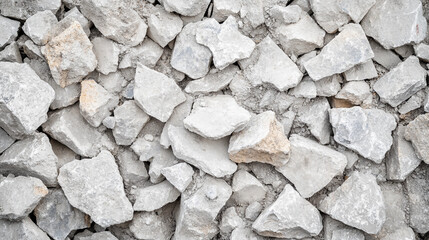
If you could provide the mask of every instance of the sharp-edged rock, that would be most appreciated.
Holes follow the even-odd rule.
[[[164,51],[159,45],[147,37],[142,43],[136,46],[129,49],[122,58],[122,59],[119,65],[119,69],[132,68],[136,68],[140,64],[144,65],[150,68],[154,68],[157,63],[161,57]]]
[[[170,183],[166,180],[158,184],[152,186],[140,188],[136,190],[136,200],[133,206],[134,211],[144,211],[148,212],[156,210],[164,206],[169,203],[173,202],[180,196],[180,192]]]
[[[427,127],[429,123],[429,114],[423,114],[425,115],[420,115],[407,125],[404,136],[406,140],[411,141],[413,147],[418,158],[422,160],[429,165],[429,149],[427,148],[428,140],[429,129]]]
[[[185,190],[192,181],[192,177],[194,173],[194,171],[192,167],[186,163],[180,163],[175,165],[168,167],[162,169],[161,172],[165,177],[175,188],[181,192],[185,191]]]
[[[366,100],[369,98],[372,98],[370,87],[366,82],[362,81],[351,81],[343,85],[343,87],[338,93],[335,97],[338,99],[343,99],[348,101],[354,105],[360,105]]]
[[[0,130],[0,154],[2,153],[12,145],[15,141],[15,139],[14,139],[7,134],[1,127]]]
[[[49,9],[44,11],[38,12],[26,20],[23,26],[23,30],[26,35],[31,38],[34,43],[38,45],[45,45],[48,41],[50,37],[50,33],[51,29],[58,23],[56,16]]]
[[[378,74],[374,64],[372,60],[368,60],[368,61],[357,65],[350,69],[344,72],[344,76],[347,81],[356,81],[370,79],[375,78],[379,75]],[[374,50],[374,55],[376,55],[376,53]]]
[[[429,174],[429,169],[427,165],[423,164],[413,172],[411,176],[406,179],[405,185],[408,192],[409,212],[409,224],[417,233],[426,234],[429,230],[429,216],[427,213],[429,210],[429,201],[427,198],[427,193],[429,190],[429,184],[428,186],[427,181]]]
[[[196,16],[206,11],[207,8],[210,2],[210,0],[178,0],[163,0],[162,3],[165,9],[170,12],[175,12],[181,15],[186,16]]]
[[[323,144],[327,144],[330,142],[331,128],[329,121],[329,114],[328,112],[330,108],[329,101],[325,98],[318,98],[308,104],[304,104],[299,108],[297,116],[297,120],[307,125],[311,133],[319,142]]]
[[[347,2],[343,0],[310,0],[311,10],[313,11],[314,17],[318,23],[326,32],[331,33],[335,33],[339,28],[348,23],[351,19],[347,12],[343,12],[342,6],[339,4],[342,2]],[[350,9],[354,11],[357,9]]]
[[[253,202],[257,202],[262,200],[265,198],[267,190],[265,188],[253,175],[244,170],[238,170],[234,175],[232,181],[232,187],[233,193],[232,198],[237,203],[241,205],[249,204]]]
[[[47,234],[43,231],[28,217],[27,217],[19,221],[11,221],[0,219],[0,239],[10,239],[31,240],[50,240]]]
[[[172,211],[164,208],[160,210],[155,212],[140,212],[135,214],[129,228],[133,235],[138,239],[149,239],[170,240],[174,232],[174,220],[172,215]]]
[[[183,22],[179,16],[168,12],[161,7],[156,9],[156,11],[149,16],[148,21],[148,36],[152,39],[162,47],[164,47],[170,42],[175,39],[176,35],[178,35],[181,31],[183,26]]]
[[[93,45],[93,50],[95,55],[97,59],[97,65],[96,70],[105,75],[117,71],[118,64],[119,58],[120,50],[116,43],[109,39],[104,38],[100,37],[95,38],[90,41]]]
[[[232,80],[235,75],[239,70],[238,66],[231,65],[220,71],[214,69],[205,76],[205,77],[189,82],[184,90],[188,93],[195,94],[204,94],[213,92],[217,92],[227,87]]]
[[[3,16],[15,18],[21,20],[25,20],[32,16],[40,11],[49,10],[54,14],[58,11],[61,6],[61,0],[54,0],[50,1],[42,0],[28,2],[27,0],[17,0],[13,1],[5,0],[1,0],[0,5],[1,13]]]

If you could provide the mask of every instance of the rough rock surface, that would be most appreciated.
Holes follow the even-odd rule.
[[[0,3],[1,14],[4,16],[14,18],[21,20],[25,20],[32,16],[40,11],[49,10],[54,14],[58,11],[61,6],[61,0],[43,0],[33,1],[29,2],[25,0],[14,0],[16,1],[1,0]]]
[[[427,127],[429,120],[429,114],[425,114],[419,116],[407,125],[404,136],[406,140],[411,141],[416,154],[418,158],[422,160],[429,165],[429,150],[426,148],[428,139],[427,137],[429,133]]]
[[[231,65],[226,68],[220,71],[213,69],[213,72],[209,72],[205,77],[198,79],[189,82],[184,90],[188,93],[195,94],[202,94],[214,92],[217,92],[227,87],[237,73],[239,69],[236,65]]]
[[[331,0],[310,0],[311,9],[314,13],[314,18],[318,23],[325,31],[329,33],[333,33],[337,31],[341,27],[346,24],[350,21],[350,17],[347,13],[342,11],[342,7],[340,4],[341,2],[345,2],[347,1]]]
[[[166,10],[170,12],[175,12],[181,14],[179,15],[188,16],[195,16],[200,14],[203,12],[205,12],[210,2],[209,0],[192,0],[188,1],[184,0],[163,0],[162,3],[165,9]]]
[[[406,179],[406,183],[405,185],[408,190],[409,212],[409,216],[410,226],[418,233],[427,233],[429,230],[429,217],[427,213],[429,210],[429,202],[427,198],[428,187],[427,183],[427,179],[429,175],[429,170],[427,165],[423,165],[417,169],[410,177]]]
[[[162,8],[158,8],[156,12],[150,15],[148,19],[148,36],[156,42],[162,47],[164,47],[175,38],[177,34],[181,32],[183,26],[183,22],[180,17],[174,14],[168,12]]]
[[[31,240],[35,239],[40,240],[48,240],[50,239],[46,233],[42,230],[28,217],[27,217],[19,221],[11,221],[0,219],[0,238],[5,239],[14,239]]]
[[[251,174],[244,170],[238,170],[234,175],[232,181],[232,187],[233,193],[232,198],[239,204],[243,205],[252,203],[260,201],[264,199],[266,195],[266,190],[264,186]]]
[[[136,201],[133,206],[135,211],[144,211],[148,212],[156,210],[162,207],[171,202],[173,202],[180,196],[180,192],[171,184],[167,180],[160,183],[152,186],[146,187],[139,189],[137,189],[136,194]]]
[[[186,163],[181,163],[168,167],[164,168],[160,171],[166,178],[175,188],[181,192],[183,192],[188,186],[191,182],[194,171],[192,167]]]
[[[134,236],[138,239],[157,239],[166,240],[170,239],[174,231],[174,220],[171,213],[168,209],[162,209],[161,213],[157,212],[140,212],[135,214],[133,220],[130,225],[130,230]]]

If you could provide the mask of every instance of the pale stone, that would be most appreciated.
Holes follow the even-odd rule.
[[[328,111],[330,107],[328,100],[325,98],[318,98],[308,104],[304,104],[298,109],[297,120],[307,125],[311,133],[319,142],[323,144],[327,144],[330,142],[331,128],[329,121],[329,116]]]
[[[135,101],[125,101],[121,106],[117,107],[114,111],[114,115],[115,125],[112,132],[116,142],[119,145],[131,145],[134,141],[142,129],[149,120],[150,118],[142,109],[138,107]]]
[[[55,26],[58,22],[56,16],[49,10],[44,10],[46,11],[39,12],[35,14],[26,20],[23,26],[23,30],[26,35],[31,38],[34,43],[38,45],[44,45],[49,41],[51,28]]]
[[[54,14],[58,11],[61,6],[61,0],[39,0],[35,1],[19,0],[12,1],[6,0],[1,0],[0,5],[1,13],[3,16],[15,18],[21,20],[25,20],[40,11],[49,10]]]
[[[93,50],[98,62],[96,69],[101,73],[106,75],[112,72],[116,72],[118,65],[119,56],[120,50],[118,46],[111,40],[102,37],[98,37],[91,40],[91,42],[93,45]]]
[[[242,0],[214,0],[213,3],[213,10],[212,15],[211,17],[215,19],[219,22],[223,22],[224,21],[231,15],[237,15],[240,11],[242,6],[241,1]]]
[[[2,33],[0,37],[0,48],[1,48],[6,45],[13,42],[17,37],[18,35],[18,31],[20,27],[20,22],[4,17],[0,15],[0,29]],[[0,8],[1,10],[1,5],[4,4],[5,0],[1,1],[0,2]],[[2,12],[3,14],[3,10],[2,8]]]
[[[0,52],[0,61],[13,62],[22,63],[22,58],[20,53],[18,44],[15,42],[13,42],[7,46],[1,51]],[[30,40],[27,41],[31,42]]]
[[[29,217],[27,217],[19,221],[12,221],[4,220],[0,219],[0,239],[10,239],[31,240],[51,240],[46,233],[41,230]]]
[[[136,185],[142,182],[145,182],[149,177],[148,173],[146,169],[145,163],[139,160],[136,154],[134,154],[130,149],[124,149],[123,151],[119,152],[117,156],[118,160],[119,170],[124,181],[125,185]]]
[[[374,57],[373,60],[387,69],[391,69],[395,67],[400,63],[402,62],[398,55],[396,54],[391,50],[386,49],[374,40],[370,39],[370,45],[374,53]]]
[[[427,137],[429,133],[427,126],[429,122],[429,114],[420,115],[407,125],[404,136],[406,140],[411,141],[413,147],[418,158],[422,160],[429,165],[429,150],[427,147],[429,139]]]
[[[289,95],[290,94],[298,98],[306,98],[311,99],[316,97],[317,95],[317,89],[314,81],[310,80],[309,77],[305,77],[298,85],[289,91]]]
[[[264,1],[262,0],[243,0],[241,2],[240,17],[246,21],[250,22],[251,27],[256,28],[260,25],[263,24],[265,20],[264,15]]]
[[[420,59],[426,62],[429,62],[429,45],[428,45],[424,43],[420,43],[420,44],[414,46],[415,55]]]
[[[181,15],[186,16],[195,16],[206,11],[207,8],[210,3],[210,0],[162,0],[162,3],[165,9],[170,12],[175,12]]]
[[[378,0],[338,0],[338,5],[342,12],[343,12],[349,15],[352,20],[356,23],[358,23],[361,21],[376,2]]]
[[[166,210],[162,209],[161,213],[157,212],[140,212],[135,214],[129,228],[132,234],[138,239],[149,239],[170,240],[174,232],[174,221],[171,211]]]
[[[16,140],[14,139],[7,134],[1,127],[0,130],[0,154],[10,147],[14,142]]]
[[[193,178],[194,171],[192,167],[186,163],[180,163],[169,167],[164,168],[160,171],[165,177],[175,188],[181,192],[185,191],[185,190],[191,182]]]
[[[337,74],[332,76],[324,78],[315,82],[317,96],[329,97],[334,96],[341,90],[341,87],[340,82],[342,82],[342,78],[341,75]]]
[[[334,33],[341,27],[349,22],[351,18],[345,11],[344,13],[342,7],[339,3],[343,0],[310,0],[311,9],[314,13],[314,17],[318,23],[326,32],[330,33]],[[350,9],[354,11],[356,9]]]
[[[246,209],[245,214],[246,219],[248,219],[254,221],[259,215],[262,212],[263,208],[262,204],[258,202],[254,202],[250,204],[249,205]]]
[[[357,230],[353,229],[339,229],[341,230],[337,230],[333,231],[332,237],[331,240],[365,240],[365,237],[363,233]]]
[[[180,192],[171,184],[166,180],[158,184],[151,186],[137,189],[135,194],[136,200],[133,206],[134,211],[147,211],[147,212],[156,210],[162,207],[171,202],[173,202],[180,196]]]
[[[211,72],[204,77],[199,79],[194,80],[188,83],[184,91],[188,93],[195,94],[204,94],[213,92],[217,92],[227,87],[232,80],[235,75],[239,70],[238,66],[231,65],[220,71]]]
[[[136,68],[140,64],[144,65],[151,68],[155,67],[156,63],[158,62],[162,55],[164,50],[156,43],[147,37],[140,45],[134,47],[129,49],[122,58],[122,59],[119,65],[119,69],[130,68]]]
[[[244,221],[239,217],[236,211],[235,207],[231,207],[229,208],[228,208],[223,212],[222,217],[219,228],[220,228],[221,233],[225,234],[229,234],[230,233],[235,229],[239,227],[244,225]]]
[[[350,69],[344,72],[344,76],[347,81],[354,81],[370,79],[378,77],[378,74],[372,60],[368,60],[368,61],[357,65]],[[374,54],[376,55],[375,51]]]
[[[427,213],[429,210],[429,202],[427,198],[427,193],[429,190],[429,184],[428,186],[427,181],[429,174],[429,169],[426,164],[422,164],[419,168],[417,168],[411,176],[406,179],[406,187],[408,194],[408,200],[409,208],[408,212],[409,216],[409,224],[417,233],[426,234],[429,230],[429,216]]]
[[[168,12],[161,7],[156,9],[156,11],[149,16],[148,21],[148,36],[152,39],[162,47],[164,47],[170,42],[175,39],[176,35],[181,32],[183,26],[183,22],[179,16]]]
[[[92,234],[88,236],[84,236],[79,238],[78,240],[119,240],[113,234],[107,231],[102,231],[104,232],[97,232]]]
[[[92,22],[87,19],[79,10],[77,7],[73,7],[68,11],[65,13],[64,14],[64,18],[62,19],[72,19],[78,21],[81,25],[83,29],[87,36],[89,36],[91,32],[90,31],[90,27],[92,27]],[[66,1],[68,0],[64,0]]]
[[[363,103],[367,98],[372,96],[371,94],[369,85],[366,82],[362,81],[350,81],[352,82],[347,82],[335,97],[338,99],[344,99],[348,101],[354,105],[359,105]]]
[[[265,198],[267,190],[265,188],[253,175],[244,170],[238,170],[234,175],[232,181],[232,188],[233,192],[232,199],[234,199],[236,203],[241,205],[248,204],[254,202],[261,201]]]

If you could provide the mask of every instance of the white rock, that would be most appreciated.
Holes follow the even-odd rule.
[[[241,0],[214,0],[213,3],[213,10],[212,15],[211,17],[215,19],[219,22],[223,22],[224,21],[231,15],[237,15],[240,11],[242,7],[242,5]]]
[[[16,140],[14,139],[7,134],[1,127],[0,130],[0,154],[10,147],[14,142]]]
[[[427,233],[429,230],[429,215],[425,213],[429,212],[429,203],[427,200],[427,192],[429,191],[427,182],[428,170],[428,166],[422,163],[421,167],[417,168],[411,176],[406,179],[405,186],[408,194],[407,205],[405,206],[409,206],[406,213],[409,220],[409,225],[413,228],[415,232],[423,234]],[[400,214],[398,219],[404,219]],[[390,220],[396,220],[394,218]],[[398,209],[398,207],[395,208]]]
[[[262,204],[261,204],[258,202],[254,202],[250,204],[249,205],[246,209],[245,214],[246,219],[248,219],[254,221],[259,215],[262,212],[263,208]]]
[[[73,8],[65,13],[64,14],[64,18],[62,19],[72,19],[78,21],[81,25],[87,36],[89,36],[91,32],[90,31],[90,27],[92,27],[92,22],[91,22],[81,13],[77,7],[73,7]],[[68,0],[64,0],[66,1]]]
[[[329,33],[333,33],[337,31],[341,27],[346,24],[350,21],[350,17],[347,12],[343,12],[342,5],[341,7],[340,2],[347,0],[310,0],[311,10],[313,11],[314,17],[318,23],[325,31]],[[355,8],[349,9],[353,11],[358,10]]]
[[[353,0],[339,0],[337,4],[341,10],[343,12],[349,15],[350,17],[355,23],[359,23],[364,17],[376,2],[378,0],[357,0],[359,1]]]
[[[93,50],[97,59],[98,64],[96,70],[106,75],[112,72],[116,72],[118,65],[118,61],[120,50],[115,43],[111,40],[102,37],[98,37],[91,40],[91,42],[93,45]]]
[[[426,113],[418,116],[412,121],[407,125],[404,136],[406,140],[411,141],[416,154],[418,158],[422,160],[426,163],[429,163],[429,152],[427,146],[426,148],[428,139],[427,138],[428,130],[426,126],[429,122],[429,114]]]
[[[191,183],[194,172],[193,168],[189,165],[185,163],[180,163],[169,167],[164,168],[160,171],[165,177],[175,188],[181,192],[183,192],[188,186]]]
[[[121,73],[122,72],[117,71],[109,74],[108,75],[104,75],[100,73],[98,77],[98,83],[109,92],[113,94],[117,94],[121,92],[123,87],[126,83],[126,81],[124,77]]]
[[[296,97],[299,97],[311,99],[316,97],[317,95],[317,89],[314,81],[310,80],[309,77],[305,77],[298,85],[289,91],[289,95],[290,94]]]
[[[263,200],[265,197],[267,191],[261,183],[251,174],[244,170],[238,170],[234,175],[232,182],[232,187],[233,193],[232,197],[236,202],[238,204],[242,205]]]
[[[281,25],[284,24],[289,24],[296,23],[300,20],[302,16],[304,16],[302,8],[300,6],[291,4],[285,7],[284,6],[276,5],[268,9],[267,13]]]
[[[8,45],[1,51],[0,52],[0,61],[13,62],[22,63],[22,58],[20,53],[18,44],[16,42],[12,42],[12,43]],[[27,41],[31,42],[30,40]]]
[[[148,36],[156,42],[162,47],[164,47],[170,42],[175,39],[176,35],[181,32],[183,26],[183,22],[179,16],[168,12],[161,7],[156,9],[156,11],[149,16],[148,21]]]
[[[262,0],[245,0],[241,2],[240,17],[245,20],[249,22],[252,28],[256,28],[260,25],[264,23],[265,20],[264,15],[264,1]]]
[[[175,12],[181,15],[186,16],[195,16],[200,14],[201,13],[205,12],[211,0],[162,0],[162,3],[165,9],[170,12]]]
[[[228,208],[223,212],[222,217],[219,228],[220,228],[221,233],[225,234],[229,234],[230,233],[235,229],[243,225],[244,225],[244,221],[239,217],[236,211],[235,207],[231,207],[229,208]]]
[[[315,82],[317,96],[321,96],[326,97],[334,96],[340,91],[341,87],[340,82],[342,82],[342,78],[341,75],[337,74],[329,77],[323,78],[322,79]]]
[[[164,50],[156,43],[147,37],[140,45],[134,47],[129,49],[123,57],[119,65],[119,69],[130,68],[136,68],[139,64],[139,63],[148,67],[153,68],[162,56]]]
[[[124,149],[124,151],[119,152],[117,156],[118,160],[119,170],[124,181],[125,185],[136,185],[139,183],[146,181],[149,177],[148,173],[145,166],[145,163],[139,160],[136,154],[134,154],[130,149]]]
[[[344,72],[344,76],[347,81],[354,81],[370,79],[378,77],[378,74],[372,60],[368,60],[368,61],[357,65],[350,69]],[[374,54],[376,55],[375,51]]]
[[[391,69],[395,67],[400,63],[402,62],[398,55],[394,53],[394,51],[386,49],[374,40],[370,39],[370,45],[374,53],[374,57],[373,60],[381,65],[387,69]]]
[[[136,200],[133,206],[135,211],[147,211],[147,212],[156,210],[162,207],[171,202],[173,202],[180,196],[180,192],[171,184],[167,180],[160,183],[152,186],[137,189],[135,194]]]
[[[362,81],[350,81],[352,82],[347,82],[340,91],[335,97],[338,99],[343,99],[347,100],[354,105],[359,105],[363,103],[368,97],[372,97],[369,86],[366,82]]]
[[[365,237],[363,233],[357,230],[353,229],[341,229],[339,230],[334,230],[332,236],[331,240],[365,240]]]
[[[118,240],[113,234],[107,231],[102,231],[104,232],[97,232],[92,234],[88,236],[84,236],[79,238],[78,240]]]
[[[54,14],[58,11],[61,6],[61,0],[41,0],[29,2],[26,0],[17,0],[13,2],[6,0],[0,0],[0,6],[1,12],[3,16],[15,18],[21,20],[25,20],[40,11],[49,10]]]
[[[420,59],[426,62],[429,62],[429,45],[428,45],[424,43],[421,43],[417,45],[414,45],[414,51],[416,56]]]
[[[20,27],[20,22],[1,16],[0,17],[0,29],[2,33],[0,37],[0,48],[1,48],[6,45],[13,42],[17,37],[18,35],[18,31]],[[0,2],[0,6],[5,2],[4,0]],[[3,10],[2,8],[2,12],[3,14]]]
[[[204,77],[196,80],[194,80],[188,83],[185,89],[185,92],[195,94],[204,94],[213,92],[217,92],[227,87],[232,80],[235,75],[239,70],[238,66],[231,65],[220,71],[211,72]]]
[[[174,232],[174,220],[171,215],[171,211],[166,211],[162,210],[161,212],[142,212],[136,213],[131,223],[129,228],[132,234],[138,239],[149,239],[170,240]]]
[[[52,27],[58,23],[56,16],[49,10],[44,10],[46,11],[39,12],[33,15],[25,21],[25,23],[23,26],[23,30],[26,35],[31,38],[32,41],[38,45],[45,45],[48,41],[50,36],[49,34]]]

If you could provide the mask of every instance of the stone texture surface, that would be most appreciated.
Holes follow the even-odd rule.
[[[40,11],[49,10],[53,12],[54,14],[58,11],[61,6],[61,0],[43,0],[33,1],[29,2],[25,0],[14,0],[16,1],[1,0],[0,5],[1,13],[3,16],[15,18],[21,20],[25,20]]]
[[[330,142],[331,128],[329,121],[329,112],[330,106],[328,100],[325,98],[318,98],[308,104],[304,104],[299,108],[296,120],[303,123],[307,125],[311,133],[319,142],[323,144],[327,144]]]
[[[192,167],[186,163],[178,163],[178,164],[168,167],[162,169],[161,172],[166,178],[175,188],[181,192],[183,192],[188,186],[191,182],[194,171]]]
[[[8,148],[14,143],[15,139],[14,139],[7,134],[1,127],[0,130],[0,154],[6,150]]]
[[[429,210],[429,202],[427,198],[428,186],[427,181],[429,174],[429,170],[427,165],[422,164],[410,177],[406,179],[405,185],[408,191],[409,211],[409,221],[410,225],[417,233],[421,233],[423,234],[429,232],[429,216],[427,213]]]
[[[250,204],[254,202],[262,201],[265,198],[267,190],[265,188],[253,175],[244,170],[238,170],[234,175],[232,181],[232,186],[233,194],[231,198],[235,200],[240,205]]]
[[[210,2],[209,0],[193,0],[189,1],[183,0],[163,0],[162,3],[165,9],[170,12],[175,12],[181,15],[186,16],[195,16],[205,12]]]
[[[236,65],[231,65],[220,71],[216,69],[212,69],[212,71],[208,73],[205,77],[198,79],[189,82],[184,90],[185,92],[193,94],[202,94],[206,93],[217,92],[227,87],[237,73],[239,69]]]
[[[23,26],[23,30],[26,35],[31,38],[34,43],[38,45],[45,45],[48,41],[50,37],[50,33],[51,29],[58,23],[56,16],[50,10],[47,10],[36,13],[29,18],[27,20]]]
[[[11,221],[0,219],[0,238],[5,239],[14,239],[31,240],[35,239],[40,240],[48,240],[50,239],[47,234],[43,231],[28,217],[27,217],[19,221]]]
[[[118,65],[120,50],[116,43],[111,40],[104,38],[98,37],[91,40],[91,42],[93,45],[93,50],[95,55],[97,59],[97,65],[96,70],[105,75],[106,75],[112,72],[116,72]]]
[[[164,50],[156,43],[147,37],[142,43],[125,51],[125,55],[123,55],[121,60],[119,64],[120,69],[128,68],[132,67],[135,68],[140,64],[144,65],[151,68],[155,67],[156,63],[158,62],[162,55]]]
[[[404,136],[406,140],[411,141],[413,147],[418,158],[422,160],[428,164],[429,162],[429,152],[427,148],[427,143],[428,139],[427,137],[429,133],[427,127],[429,120],[429,114],[425,114],[419,116],[407,125]]]
[[[135,211],[144,211],[148,212],[156,210],[162,207],[171,202],[173,202],[180,196],[180,192],[171,184],[167,180],[155,185],[138,189],[137,188],[136,195],[136,200],[133,206]]]
[[[318,23],[326,32],[331,33],[335,33],[338,29],[349,22],[351,18],[347,13],[342,11],[345,8],[342,8],[341,3],[346,1],[332,0],[310,0],[311,10],[313,11],[315,19]]]
[[[130,225],[130,230],[134,236],[138,239],[155,239],[166,240],[170,239],[173,234],[174,230],[174,220],[172,215],[172,211],[168,209],[162,209],[161,212],[142,212],[136,213]]]
[[[148,19],[148,36],[156,42],[162,47],[164,47],[176,37],[181,31],[183,26],[183,22],[179,16],[168,12],[162,8],[157,8],[156,12],[150,15]]]

